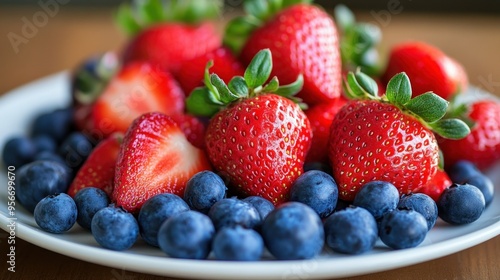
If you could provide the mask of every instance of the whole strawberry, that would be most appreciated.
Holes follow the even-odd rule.
[[[278,77],[280,81],[286,84],[294,81],[299,74],[303,74],[304,80],[303,90],[296,95],[310,105],[332,100],[340,95],[341,87],[341,62],[337,32],[335,25],[331,17],[320,7],[308,3],[312,1],[263,1],[245,0],[244,4],[247,15],[233,20],[227,27],[224,42],[231,47],[237,54],[241,51],[240,55],[243,63],[249,63],[256,53],[262,49],[269,48],[273,54],[273,61],[274,67],[271,75]]]
[[[387,67],[383,76],[384,82],[388,82],[395,74],[402,72],[406,72],[412,82],[412,88],[414,96],[426,92],[431,91],[443,98],[450,101],[455,95],[465,91],[468,85],[468,79],[464,69],[460,64],[437,48],[426,43],[420,42],[406,42],[395,46],[391,50]]]
[[[209,76],[207,68],[206,75],[206,83],[207,89],[194,91],[188,99],[187,107],[195,112],[199,109],[204,110],[205,106],[196,101],[205,98],[211,106],[218,105],[223,108],[213,116],[207,128],[205,137],[208,156],[214,167],[226,178],[233,189],[243,195],[259,195],[271,201],[275,204],[279,204],[287,199],[289,190],[295,179],[303,173],[304,160],[310,145],[312,133],[308,119],[297,104],[284,96],[290,97],[301,89],[302,82],[301,77],[293,84],[280,87],[276,76],[264,85],[270,75],[272,67],[271,53],[268,48],[259,52],[251,62],[245,72],[244,77],[236,76],[226,85],[215,73]]]
[[[446,166],[450,166],[460,160],[467,160],[473,163],[479,168],[483,170],[491,166],[500,159],[500,102],[493,100],[482,100],[469,105],[458,106],[458,110],[453,110],[452,115],[471,123],[471,133],[465,138],[458,140],[454,140],[438,138],[440,147],[443,153]]]
[[[310,122],[313,135],[312,140],[311,148],[308,153],[306,158],[306,162],[317,162],[328,163],[328,154],[325,152],[328,147],[330,132],[330,127],[336,114],[344,106],[347,101],[344,97],[340,97],[330,102],[316,105],[306,110],[305,113]]]
[[[158,64],[175,75],[184,62],[207,53],[221,46],[221,38],[214,23],[210,21],[218,16],[220,11],[221,1],[205,0],[164,1],[152,0],[142,1],[132,1],[134,5],[123,4],[118,11],[117,20],[126,32],[133,37],[128,44],[124,53],[124,62],[137,61],[146,61],[154,64]]]
[[[457,119],[442,119],[446,112],[448,104],[445,100],[430,92],[423,94],[411,99],[411,85],[407,75],[402,73],[393,77],[388,84],[385,97],[378,97],[377,83],[365,74],[359,72],[355,74],[348,74],[345,86],[347,95],[354,99],[348,102],[337,114],[331,126],[331,130],[329,146],[329,157],[335,179],[339,187],[339,198],[351,201],[364,183],[376,180],[388,181],[397,187],[401,194],[413,192],[426,185],[433,177],[438,169],[439,155],[438,145],[433,130],[445,137],[457,139],[465,137],[469,132],[469,128],[464,122]]]

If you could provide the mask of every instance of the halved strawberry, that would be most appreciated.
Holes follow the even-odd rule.
[[[153,112],[145,114],[136,119],[126,133],[117,161],[112,199],[117,205],[132,213],[137,213],[146,200],[159,193],[173,193],[179,195],[183,193],[187,182],[193,175],[201,171],[212,169],[203,151],[191,145],[175,122],[167,115]]]
[[[192,90],[199,86],[203,86],[204,70],[207,63],[212,60],[214,64],[209,73],[216,73],[223,81],[227,83],[235,76],[242,76],[244,72],[243,66],[241,64],[228,48],[222,47],[183,63],[177,75],[176,76],[180,84],[186,95],[190,94]]]
[[[205,136],[206,124],[196,117],[192,115],[188,114],[178,114],[170,116],[176,123],[186,136],[187,140],[196,147],[201,149],[205,149],[205,142],[204,138]]]
[[[439,168],[431,180],[424,186],[416,192],[423,193],[429,196],[436,202],[437,202],[440,196],[445,189],[452,185],[452,181],[451,180],[445,171]]]
[[[120,148],[123,139],[123,135],[119,133],[110,136],[99,143],[94,149],[78,172],[67,192],[73,198],[79,190],[88,187],[95,187],[101,189],[110,196],[113,189],[113,182],[116,162]]]
[[[182,113],[184,109],[184,94],[173,77],[168,73],[156,66],[146,63],[137,62],[126,65],[110,82],[100,97],[96,100],[92,111],[93,127],[104,135],[109,135],[115,132],[125,132],[134,119],[147,112],[160,112],[168,115]]]

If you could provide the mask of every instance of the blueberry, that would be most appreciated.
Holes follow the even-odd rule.
[[[317,170],[322,171],[328,174],[331,174],[332,168],[328,165],[324,163],[320,162],[308,162],[304,164],[304,172],[310,171],[313,170]]]
[[[137,239],[139,234],[139,226],[134,216],[123,209],[111,205],[98,211],[94,216],[91,223],[91,231],[94,238],[102,247],[113,250],[120,251],[128,249],[133,246]]]
[[[183,199],[176,195],[168,193],[162,193],[164,194],[159,194],[147,200],[142,206],[138,216],[138,221],[140,229],[140,233],[145,242],[153,246],[158,247],[158,231],[163,222],[172,216],[178,213],[190,210],[189,207]]]
[[[32,140],[23,136],[10,138],[5,144],[2,151],[3,161],[6,167],[11,166],[18,168],[30,162],[34,159],[36,152],[36,147]]]
[[[36,148],[37,153],[44,152],[44,151],[49,152],[55,153],[57,149],[57,144],[54,140],[54,139],[46,135],[40,135],[33,137],[33,139],[32,140]]]
[[[439,216],[443,220],[448,223],[458,225],[471,223],[477,220],[481,215],[485,207],[485,200],[483,194],[477,187],[467,184],[458,184],[454,183],[453,185],[443,191],[437,203]]]
[[[246,229],[239,226],[234,227],[228,227],[221,229],[215,236],[212,245],[215,258],[219,260],[240,261],[255,261],[260,259],[264,248],[262,237],[255,231],[251,229]]]
[[[418,246],[425,238],[428,231],[427,221],[425,219],[421,214],[413,210],[400,210],[398,209],[385,214],[380,221],[379,230],[379,236],[383,243],[393,249],[399,249],[412,248]]]
[[[467,179],[480,173],[480,172],[477,168],[472,162],[464,160],[460,160],[451,166],[447,171],[448,175],[453,183],[455,183],[464,184]]]
[[[418,193],[413,193],[415,194],[403,195],[398,204],[398,209],[409,209],[414,210],[419,213],[425,218],[427,222],[428,230],[429,230],[434,226],[438,216],[438,211],[437,206],[433,199],[426,194]]]
[[[83,133],[77,132],[72,133],[64,140],[59,149],[59,153],[65,161],[70,168],[77,169],[81,166],[92,151],[93,148],[91,143],[87,137]]]
[[[36,154],[34,160],[41,160],[50,161],[54,161],[61,164],[61,165],[65,166],[69,169],[70,168],[66,166],[66,163],[62,157],[58,154],[51,152],[47,151],[43,151]]]
[[[351,207],[351,202],[346,201],[341,199],[338,199],[337,204],[334,211],[340,211],[345,209],[349,207],[350,205]]]
[[[338,188],[336,183],[332,177],[324,172],[316,170],[312,170],[304,173],[295,180],[290,190],[290,201],[295,201],[303,203],[315,210],[322,219],[330,215],[335,209],[338,198]]]
[[[66,192],[67,189],[71,181],[71,177],[66,168],[57,162],[49,161],[36,161],[23,166],[17,171],[16,182],[16,198],[19,202],[22,205],[31,212],[33,212],[37,203],[45,197],[49,195]]]
[[[483,194],[485,201],[485,205],[488,206],[491,202],[493,200],[494,190],[494,185],[491,179],[489,178],[485,175],[481,173],[475,175],[470,177],[466,180],[465,181],[466,184],[469,184],[474,186],[478,188]]]
[[[65,109],[58,109],[51,112],[40,114],[34,121],[32,129],[32,135],[35,136],[42,135],[46,135],[52,138],[55,142],[60,143],[72,130],[74,126],[73,117],[73,108],[67,108]]]
[[[324,243],[324,230],[321,220],[315,211],[307,205],[297,202],[287,202],[279,206],[269,214],[262,224],[262,235],[266,246],[271,254],[278,259],[285,260],[311,259],[318,255],[322,250]]]
[[[363,185],[362,187],[356,195],[353,202],[353,205],[365,208],[377,219],[381,217],[386,213],[395,209],[397,206],[399,199],[399,193],[396,187],[392,184],[388,182],[382,181],[373,181]]]
[[[268,200],[262,197],[258,196],[251,196],[244,198],[243,201],[251,204],[258,212],[261,219],[262,222],[273,209],[274,211],[274,204]]]
[[[206,259],[211,250],[211,245],[215,232],[214,227],[210,219],[206,215],[196,211],[185,211],[177,214],[165,221],[161,226],[158,232],[158,243],[161,250],[171,257],[175,258],[190,259]]]
[[[212,221],[216,229],[218,230],[225,226],[234,226],[239,225],[243,227],[251,229],[255,227],[261,223],[261,219],[259,213],[250,203],[234,198],[227,198],[219,201],[214,204],[209,211],[208,215]]]
[[[184,199],[192,210],[195,210],[206,214],[216,202],[224,198],[226,190],[226,186],[220,176],[210,171],[203,171],[196,174],[188,180],[184,194]]]
[[[374,246],[378,238],[378,230],[376,221],[372,214],[363,208],[353,206],[334,213],[326,219],[324,223],[326,243],[332,249],[337,252],[348,254],[360,254],[371,250]]]
[[[94,187],[86,187],[77,192],[74,198],[78,211],[77,222],[82,228],[90,230],[91,228],[92,219],[97,212],[102,209],[108,206],[110,202],[108,195],[102,190]]]
[[[62,233],[70,230],[75,223],[77,218],[77,208],[75,203],[71,197],[64,193],[59,193],[61,194],[50,195],[42,199],[36,206],[34,210],[34,217],[36,224],[43,230],[52,233]]]

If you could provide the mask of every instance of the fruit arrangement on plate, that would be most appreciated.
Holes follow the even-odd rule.
[[[379,239],[390,249],[403,249],[419,246],[439,218],[453,226],[476,222],[493,198],[494,184],[483,172],[500,160],[500,103],[494,99],[471,100],[463,97],[469,81],[460,64],[432,45],[421,42],[404,42],[392,48],[387,61],[381,62],[376,51],[382,32],[374,25],[357,22],[349,8],[338,5],[333,16],[306,0],[270,0],[244,1],[244,14],[227,22],[223,36],[218,31],[221,2],[205,0],[175,1],[146,0],[121,5],[115,17],[131,38],[121,54],[108,53],[89,59],[73,71],[71,106],[42,114],[34,120],[29,136],[14,136],[4,144],[2,156],[5,167],[16,168],[16,201],[33,214],[38,227],[50,233],[63,234],[76,224],[90,232],[101,247],[117,251],[130,249],[139,238],[173,258],[251,261],[260,260],[265,250],[278,260],[312,259],[326,247],[341,254],[361,254],[372,250]]]

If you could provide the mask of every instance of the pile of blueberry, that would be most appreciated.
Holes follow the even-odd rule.
[[[265,248],[277,259],[283,260],[315,258],[326,245],[334,251],[345,254],[360,254],[371,250],[379,239],[390,248],[400,249],[418,246],[439,217],[446,222],[458,225],[470,223],[478,219],[493,197],[494,186],[490,179],[468,162],[461,161],[449,169],[448,173],[454,184],[444,191],[437,203],[425,194],[411,194],[400,197],[396,187],[390,183],[381,181],[369,182],[363,186],[351,204],[338,200],[338,187],[331,175],[313,168],[298,178],[291,188],[290,201],[275,208],[273,204],[262,197],[254,196],[243,198],[229,197],[225,183],[217,174],[209,171],[201,172],[190,178],[183,197],[165,193],[150,198],[135,216],[112,204],[107,194],[101,190],[90,186],[79,191],[73,199],[65,193],[75,174],[92,150],[93,144],[84,134],[74,131],[70,108],[42,114],[35,120],[29,137],[15,137],[7,141],[3,149],[4,166],[16,166],[16,200],[33,214],[36,222],[41,229],[51,233],[63,233],[69,230],[77,223],[83,228],[90,231],[99,245],[112,250],[125,250],[133,246],[140,236],[147,244],[157,247],[173,258],[206,259],[212,252],[215,259],[248,261],[261,259]]]

